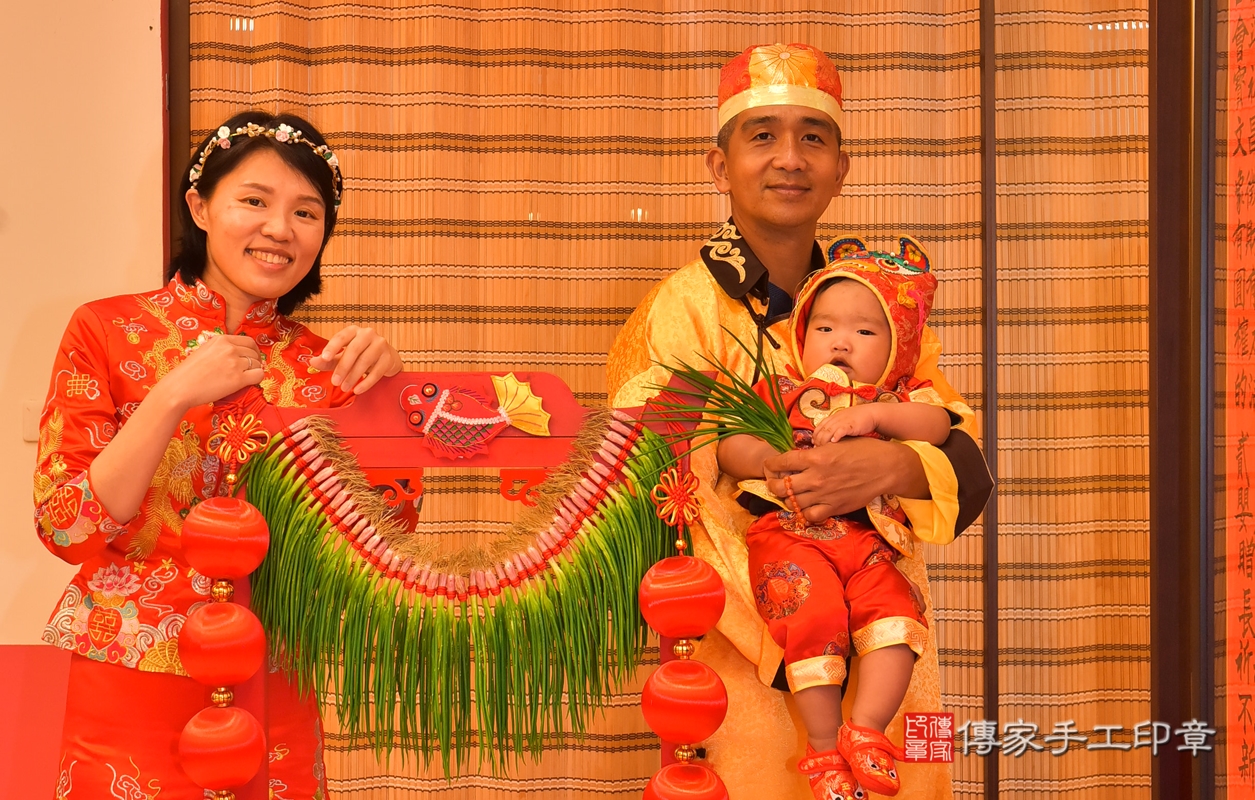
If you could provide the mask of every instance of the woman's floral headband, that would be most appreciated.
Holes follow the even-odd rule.
[[[250,122],[246,126],[238,128],[233,132],[225,125],[219,128],[214,136],[200,154],[196,164],[191,169],[189,175],[191,187],[195,188],[202,175],[205,161],[215,149],[228,150],[233,140],[245,135],[250,138],[261,136],[272,138],[281,143],[302,143],[307,145],[330,166],[333,176],[334,206],[339,207],[343,185],[337,156],[325,145],[319,145],[305,138],[302,132],[286,124],[280,124],[274,128],[269,128]]]

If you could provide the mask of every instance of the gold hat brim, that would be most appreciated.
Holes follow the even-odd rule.
[[[749,88],[731,97],[720,106],[718,112],[718,126],[720,130],[731,120],[743,111],[759,107],[789,105],[811,108],[827,114],[839,128],[841,124],[842,110],[836,99],[830,94],[817,88],[786,84],[776,84]]]

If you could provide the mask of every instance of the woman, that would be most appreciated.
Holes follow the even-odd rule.
[[[342,186],[337,160],[313,126],[299,117],[252,111],[230,118],[199,146],[183,179],[182,248],[167,270],[168,285],[157,291],[96,301],[76,309],[60,346],[42,419],[35,487],[36,527],[42,541],[56,556],[82,567],[67,589],[45,632],[45,641],[73,652],[57,798],[204,798],[177,763],[177,738],[188,719],[209,704],[208,690],[186,677],[178,658],[178,633],[189,613],[207,600],[211,581],[189,569],[178,546],[182,520],[194,504],[219,493],[222,465],[204,446],[220,423],[212,404],[249,386],[259,386],[268,402],[282,406],[339,406],[402,368],[398,353],[374,331],[350,326],[327,341],[284,316],[320,290],[319,260],[335,225]],[[318,710],[312,698],[298,696],[280,671],[268,673],[266,718],[271,798],[313,798],[325,795]]]

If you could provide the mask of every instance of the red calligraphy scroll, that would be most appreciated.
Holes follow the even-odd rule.
[[[1227,777],[1228,797],[1232,800],[1255,799],[1255,536],[1255,507],[1251,494],[1255,458],[1255,35],[1255,6],[1240,3],[1231,8],[1229,26],[1227,201],[1227,260],[1224,298],[1216,298],[1224,307],[1223,342],[1217,343],[1223,353],[1224,419],[1225,603],[1225,746],[1222,767]]]

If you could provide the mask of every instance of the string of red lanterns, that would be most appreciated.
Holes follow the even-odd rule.
[[[678,554],[658,562],[646,573],[639,590],[640,610],[648,623],[660,636],[676,640],[671,648],[676,660],[666,660],[648,679],[642,693],[642,712],[649,727],[665,741],[679,744],[674,752],[677,763],[667,764],[650,779],[644,794],[644,800],[728,800],[728,790],[716,773],[706,765],[691,763],[697,754],[693,745],[712,736],[722,723],[727,713],[727,692],[721,679],[708,665],[691,659],[697,648],[693,640],[710,632],[723,613],[726,596],[722,580],[709,563],[684,553],[687,544],[684,533],[687,526],[698,518],[697,479],[691,472],[680,475],[674,466],[662,475],[658,486],[652,493],[659,517],[679,530],[675,546]]]
[[[257,508],[237,497],[216,497],[197,504],[185,519],[180,542],[188,563],[196,572],[213,578],[209,602],[190,614],[179,634],[179,656],[185,670],[194,681],[212,688],[211,705],[193,716],[180,735],[178,750],[181,766],[192,782],[213,793],[215,800],[235,800],[233,789],[246,785],[258,773],[267,756],[264,729],[252,713],[235,705],[232,687],[247,681],[262,668],[266,655],[265,633],[259,620],[247,607],[234,602],[234,580],[245,578],[261,565],[270,545],[267,523]],[[236,471],[256,447],[246,452],[235,439],[257,440],[260,422],[248,414],[241,426],[229,415],[221,428],[226,435],[215,449],[228,467],[224,488],[233,492],[237,478]]]

